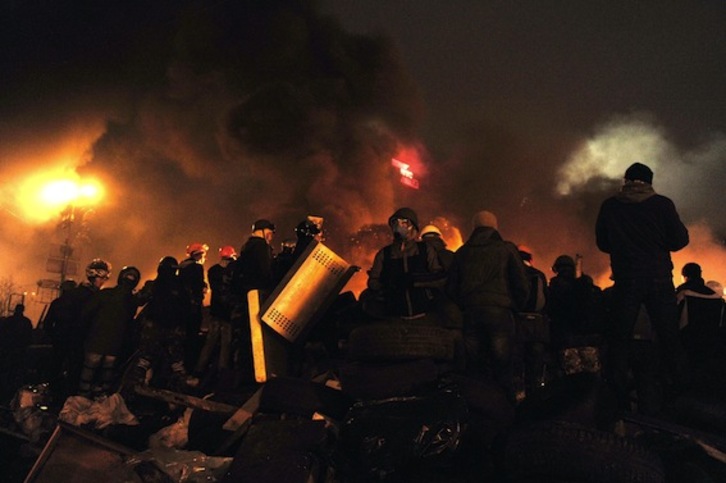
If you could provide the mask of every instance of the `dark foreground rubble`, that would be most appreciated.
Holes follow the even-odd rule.
[[[671,401],[661,418],[647,418],[633,414],[615,421],[611,397],[597,370],[578,372],[555,379],[513,407],[495,384],[457,373],[455,340],[437,335],[433,327],[407,329],[412,346],[388,337],[387,344],[399,344],[395,351],[383,345],[365,352],[355,344],[376,344],[373,325],[348,339],[349,346],[334,358],[311,355],[306,373],[325,366],[325,370],[311,375],[270,377],[265,383],[233,384],[234,378],[221,376],[186,394],[147,386],[128,388],[97,402],[73,396],[60,405],[48,400],[44,384],[24,386],[2,412],[1,448],[4,482],[74,481],[137,482],[362,482],[366,481],[497,482],[615,482],[726,481],[726,398],[723,389],[694,390]],[[395,330],[387,326],[379,329],[386,333]]]

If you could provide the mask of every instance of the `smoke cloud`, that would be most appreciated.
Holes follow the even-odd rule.
[[[387,241],[380,226],[397,207],[410,206],[418,212],[420,225],[436,220],[454,248],[469,236],[471,215],[484,208],[497,213],[503,237],[532,247],[535,265],[546,271],[560,253],[585,255],[585,271],[605,281],[608,273],[608,258],[595,249],[593,227],[599,204],[618,189],[624,168],[638,160],[654,168],[656,190],[673,199],[692,231],[693,245],[678,255],[677,262],[707,260],[706,277],[726,281],[723,245],[726,228],[720,216],[720,182],[726,138],[719,132],[684,149],[654,114],[596,114],[593,128],[577,128],[559,122],[565,115],[550,102],[540,103],[548,118],[529,116],[530,105],[513,107],[500,98],[472,109],[473,99],[462,101],[462,117],[430,119],[419,79],[414,77],[397,44],[386,34],[351,33],[309,1],[129,2],[43,7],[26,3],[4,4],[0,22],[3,48],[0,131],[0,202],[0,250],[15,255],[0,262],[0,275],[13,273],[17,283],[32,288],[37,279],[58,277],[44,271],[48,252],[69,234],[57,228],[61,208],[42,208],[23,195],[42,177],[94,178],[105,186],[105,199],[87,215],[88,238],[73,238],[81,264],[94,257],[106,258],[116,267],[138,265],[144,279],[153,277],[157,260],[168,254],[183,259],[185,246],[196,241],[211,245],[210,262],[216,261],[216,248],[226,245],[241,246],[256,218],[270,218],[278,226],[277,242],[294,237],[293,226],[310,214],[324,217],[327,243],[345,258],[367,270],[372,248]],[[531,77],[508,86],[492,72],[477,72],[493,97],[520,84],[536,90]],[[417,191],[402,185],[390,159],[395,157],[410,166],[421,187]],[[504,50],[493,42],[486,48],[490,56]],[[365,254],[355,242],[366,238]],[[517,37],[513,40],[522,51],[527,45]]]

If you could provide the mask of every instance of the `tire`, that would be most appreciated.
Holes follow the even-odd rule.
[[[594,483],[661,483],[665,481],[665,473],[659,456],[630,439],[578,425],[561,422],[549,422],[513,430],[505,436],[502,445],[499,449],[504,472],[510,481],[574,481]]]
[[[430,358],[439,361],[453,361],[455,354],[455,332],[441,327],[397,324],[380,324],[358,327],[351,332],[349,339],[349,357],[356,361],[395,361]]]

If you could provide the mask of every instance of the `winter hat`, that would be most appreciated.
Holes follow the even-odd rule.
[[[484,210],[476,213],[472,219],[472,225],[474,229],[481,227],[491,227],[498,230],[498,224],[496,216],[492,212]]]
[[[652,185],[653,174],[652,170],[647,166],[641,163],[637,162],[633,164],[626,170],[624,178],[631,181],[636,180],[644,182]]]
[[[418,232],[419,228],[418,219],[417,215],[413,209],[404,207],[397,210],[389,218],[388,222],[389,226],[397,219],[408,219],[413,225]]]

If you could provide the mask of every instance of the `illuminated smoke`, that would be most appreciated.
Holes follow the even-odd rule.
[[[641,117],[633,117],[617,118],[600,127],[592,138],[585,141],[581,147],[570,157],[560,169],[557,190],[559,194],[565,196],[584,187],[592,180],[598,178],[621,179],[628,166],[635,162],[641,162],[650,166],[654,172],[659,173],[661,165],[674,157],[674,149],[665,139],[662,129]]]
[[[691,240],[688,247],[673,254],[675,268],[673,273],[678,274],[685,263],[694,262],[701,264],[708,277],[718,280],[726,278],[726,221],[722,216],[722,176],[726,159],[726,137],[720,134],[714,134],[700,144],[686,149],[680,149],[668,139],[666,130],[644,115],[614,118],[602,126],[572,154],[558,172],[557,194],[563,198],[577,200],[602,184],[614,187],[620,182],[628,166],[637,161],[647,164],[654,172],[653,186],[657,192],[673,199],[681,217],[689,228]],[[601,283],[606,284],[608,273],[604,270],[595,275]]]
[[[94,177],[104,186],[106,195],[89,226],[91,241],[75,248],[84,261],[100,255],[119,267],[129,264],[140,266],[143,278],[153,278],[156,261],[168,254],[183,259],[185,246],[198,240],[213,247],[207,265],[216,262],[216,247],[231,244],[239,248],[248,236],[252,222],[261,217],[272,219],[278,226],[277,243],[293,235],[293,227],[309,213],[325,217],[326,238],[331,247],[345,255],[348,237],[362,226],[382,221],[405,199],[407,187],[400,186],[389,161],[405,146],[414,144],[422,109],[416,86],[409,77],[390,39],[345,33],[332,19],[319,16],[308,1],[221,2],[211,5],[188,2],[173,15],[158,6],[130,29],[120,28],[124,18],[111,19],[96,11],[119,37],[113,40],[124,54],[106,59],[108,42],[75,41],[79,25],[71,18],[56,28],[69,36],[66,44],[57,43],[56,58],[42,59],[50,65],[63,64],[64,68],[57,78],[37,77],[17,88],[28,124],[16,134],[10,124],[1,125],[4,151],[12,151],[13,163],[2,165],[4,175],[1,190],[4,225],[18,227],[3,234],[0,246],[10,252],[23,237],[32,248],[2,266],[2,273],[22,271],[27,280],[54,276],[43,272],[49,242],[58,243],[64,235],[56,230],[60,207],[41,213],[27,195],[25,183],[39,171],[48,180],[71,174],[78,178]],[[71,137],[82,140],[69,149],[63,147]],[[49,23],[51,13],[45,12],[38,25]],[[94,26],[93,35],[103,38],[103,28]],[[33,92],[48,92],[47,99],[36,99]]]
[[[422,222],[445,219],[444,235],[451,249],[469,237],[471,214],[485,208],[497,213],[503,237],[532,247],[536,265],[550,276],[549,266],[559,253],[584,253],[586,273],[608,274],[607,257],[594,247],[593,224],[600,202],[616,190],[626,166],[637,160],[654,168],[656,190],[674,199],[695,240],[709,240],[694,256],[717,263],[726,229],[721,214],[724,137],[716,134],[694,147],[682,148],[669,139],[668,131],[647,115],[622,116],[606,122],[584,141],[580,133],[566,132],[553,112],[552,121],[538,125],[525,114],[499,117],[496,110],[477,109],[467,124],[440,122],[432,135],[440,151],[430,154],[417,138],[423,111],[417,90],[389,38],[348,34],[332,19],[319,16],[306,1],[234,2],[179,2],[185,9],[169,9],[165,2],[115,4],[117,15],[108,15],[106,4],[88,13],[96,23],[68,12],[62,22],[51,16],[56,9],[33,10],[30,2],[14,2],[18,9],[28,9],[28,46],[52,45],[48,52],[8,49],[19,65],[34,64],[38,70],[11,72],[0,80],[17,79],[6,97],[14,102],[0,125],[2,251],[14,255],[3,259],[1,271],[32,282],[42,277],[49,244],[58,235],[52,211],[34,220],[28,215],[42,213],[29,199],[20,197],[24,182],[37,173],[99,178],[107,193],[90,224],[90,242],[82,245],[84,260],[99,255],[117,266],[139,265],[144,279],[153,277],[156,261],[166,254],[184,258],[184,247],[195,240],[212,246],[207,266],[216,261],[216,247],[231,244],[238,248],[248,236],[252,221],[262,216],[278,224],[277,243],[293,236],[293,227],[308,214],[323,215],[329,246],[363,267],[363,279],[373,250],[383,245],[385,235],[367,237],[366,254],[354,246],[344,254],[351,237],[385,221],[396,207],[412,206]],[[421,184],[418,191],[402,186],[390,158],[405,161]],[[703,266],[709,278],[726,280],[726,266]],[[693,225],[709,227],[703,233]]]

